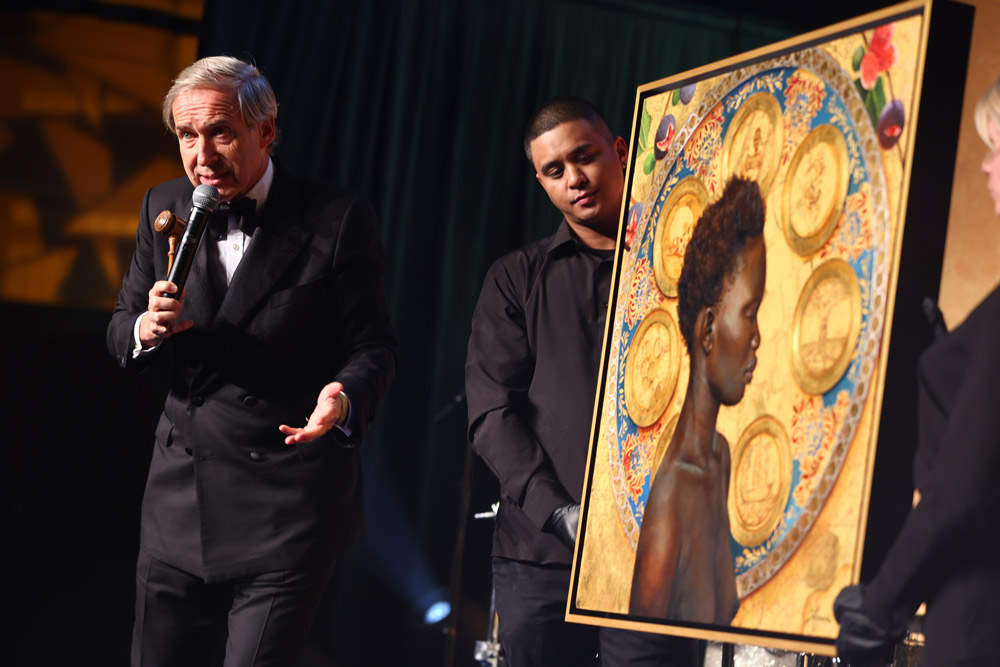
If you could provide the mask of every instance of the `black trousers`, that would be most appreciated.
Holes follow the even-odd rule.
[[[570,582],[569,567],[545,566],[494,557],[493,568],[496,608],[499,621],[499,633],[510,667],[547,667],[563,665],[617,667],[621,666],[656,667],[695,667],[700,663],[698,641],[656,634],[564,622],[564,618]]]
[[[140,551],[137,567],[137,592],[131,656],[131,667],[273,667],[295,665],[326,587],[333,573],[335,561],[324,571],[289,570],[267,573],[226,582],[207,584],[200,578],[156,559]]]

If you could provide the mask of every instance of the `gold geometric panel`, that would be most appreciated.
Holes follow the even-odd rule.
[[[0,299],[13,302],[52,303],[59,303],[59,291],[80,251],[74,247],[64,247],[47,251],[29,261],[5,267],[0,272]]]
[[[159,105],[174,75],[197,57],[197,36],[182,29],[156,27],[129,19],[126,12],[117,19],[95,15],[83,7],[80,12],[23,11],[5,15],[6,39],[0,59],[0,78],[5,82],[5,94],[0,100],[0,163],[8,166],[2,196],[29,199],[33,213],[30,226],[23,215],[0,215],[0,233],[5,247],[0,254],[0,292],[5,300],[54,305],[69,301],[78,306],[110,308],[119,289],[125,264],[133,249],[141,197],[150,186],[183,174],[175,140],[163,132]],[[203,10],[201,0],[178,0],[154,5],[164,16],[198,18]],[[115,6],[148,6],[143,0],[123,0]],[[10,212],[9,201],[0,201],[0,214]],[[26,208],[19,200],[16,212]]]
[[[82,208],[97,206],[103,197],[113,186],[111,149],[102,137],[86,132],[69,120],[57,119],[39,122],[39,127],[48,146],[53,147],[52,153],[75,204]]]

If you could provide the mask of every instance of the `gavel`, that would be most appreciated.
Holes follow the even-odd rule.
[[[176,254],[177,247],[186,229],[187,221],[181,218],[168,210],[164,210],[158,214],[153,225],[155,230],[167,236],[168,240],[168,275],[170,271]]]

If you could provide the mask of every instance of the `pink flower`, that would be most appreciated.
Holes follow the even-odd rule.
[[[891,43],[894,28],[894,24],[890,23],[875,28],[867,53],[863,56],[860,71],[861,84],[867,90],[871,90],[875,85],[880,74],[888,69],[894,64],[897,53],[896,46]]]

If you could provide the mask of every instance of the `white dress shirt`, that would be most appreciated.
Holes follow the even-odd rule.
[[[252,236],[246,235],[239,229],[235,214],[230,214],[227,234],[208,245],[208,263],[210,275],[216,286],[224,292],[231,282],[232,278],[250,243]],[[262,176],[244,196],[256,200],[255,210],[259,217],[270,190],[274,174],[273,161],[269,158],[267,168]],[[148,314],[148,310],[137,317],[133,330],[133,337],[135,344],[133,351],[133,358],[155,350],[157,346],[143,348],[139,336],[142,319]]]

